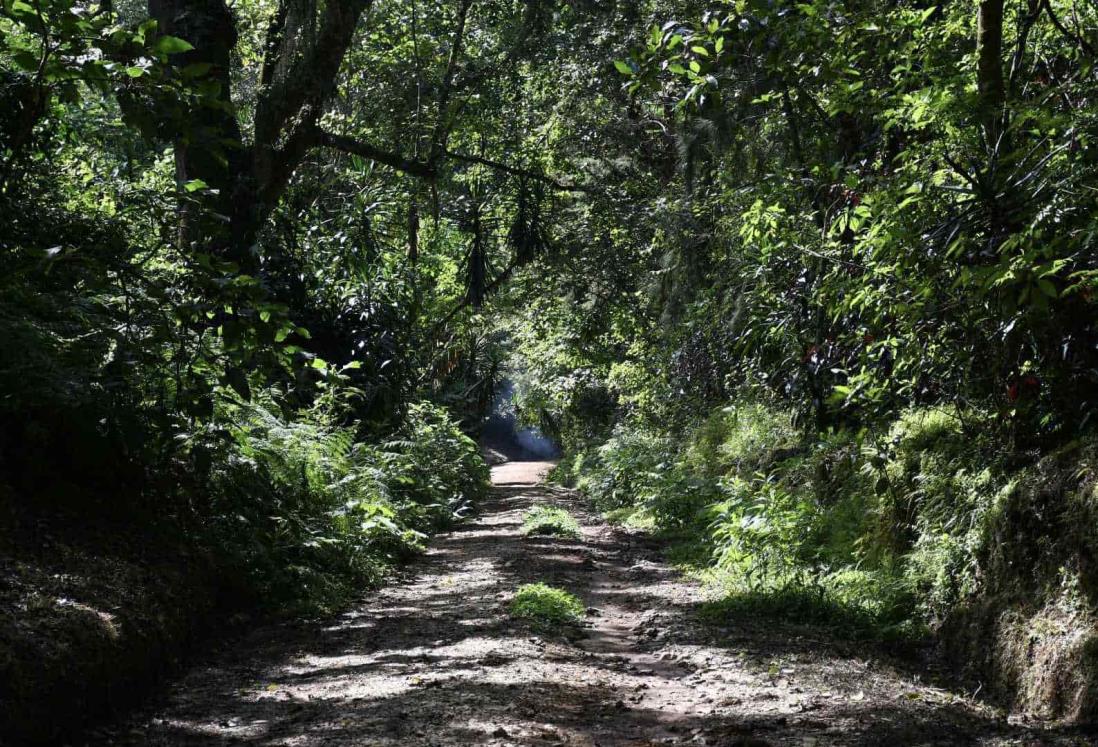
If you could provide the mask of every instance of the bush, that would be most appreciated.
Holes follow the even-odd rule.
[[[669,439],[655,435],[648,431],[625,424],[616,427],[610,439],[597,450],[597,466],[589,471],[580,484],[581,488],[592,497],[600,508],[607,509],[632,504],[649,491],[646,489],[673,456],[672,444]]]
[[[900,644],[917,642],[925,637],[926,627],[911,617],[912,603],[910,589],[890,574],[846,569],[835,573],[772,584],[732,585],[721,598],[705,604],[702,609],[703,616],[715,622],[722,622],[731,617],[787,621],[792,623],[821,625],[831,629],[838,638],[860,640],[877,640]]]
[[[799,439],[791,425],[791,413],[756,402],[746,401],[717,409],[692,433],[684,452],[684,462],[689,469],[716,479],[734,471],[740,474],[753,474],[769,465],[776,454],[794,451]]]
[[[400,439],[377,447],[355,441],[353,429],[306,422],[287,422],[262,406],[254,405],[238,410],[239,423],[233,430],[234,448],[210,470],[211,517],[208,523],[213,541],[247,579],[245,586],[256,591],[266,605],[330,608],[339,604],[362,583],[374,580],[385,565],[420,548],[424,535],[464,515],[486,491],[488,473],[472,442],[436,407],[422,403],[411,408]]]
[[[879,432],[830,432],[805,443],[792,430],[790,413],[759,402],[745,401],[716,409],[678,441],[630,422],[619,424],[611,438],[596,451],[567,462],[567,472],[606,511],[631,514],[638,509],[658,529],[702,546],[711,560],[712,572],[732,597],[773,609],[796,609],[810,600],[834,619],[858,618],[860,626],[893,631],[910,618],[909,632],[919,630],[920,621],[938,621],[954,603],[974,590],[978,557],[988,542],[989,527],[1006,499],[1002,465],[980,459],[991,447],[968,438],[958,417],[935,409],[904,412],[890,427]],[[968,413],[968,420],[979,423],[978,413]]]
[[[802,572],[801,561],[817,509],[802,495],[788,489],[778,481],[761,475],[748,480],[734,476],[722,484],[722,493],[729,497],[709,508],[713,518],[710,530],[710,541],[714,548],[714,559],[718,566],[727,569],[737,569],[751,579],[757,576],[761,582]]]
[[[491,471],[481,457],[475,442],[462,432],[444,409],[431,403],[424,402],[410,406],[400,440],[387,443],[385,448],[394,450],[398,456],[400,478],[394,481],[394,490],[403,501],[425,509],[429,525],[436,527],[468,514],[475,502],[485,496]]]

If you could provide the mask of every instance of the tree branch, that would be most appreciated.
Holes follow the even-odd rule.
[[[275,69],[280,60],[280,52],[284,36],[288,13],[288,5],[283,2],[278,5],[275,16],[269,24],[266,34],[260,82],[261,87],[269,86],[273,79]]]
[[[411,159],[399,153],[383,150],[366,142],[342,135],[321,131],[318,138],[318,145],[353,154],[383,164],[408,175],[428,179],[434,179],[437,175],[437,170],[434,163]]]
[[[417,160],[396,152],[384,150],[364,141],[350,137],[324,131],[319,131],[315,142],[320,146],[353,154],[384,165],[411,176],[432,180],[436,179],[439,174],[437,162]],[[451,159],[458,162],[478,164],[509,174],[529,178],[546,184],[560,191],[593,194],[602,194],[597,190],[587,186],[566,184],[546,175],[482,157],[446,151],[438,160]]]
[[[532,0],[525,4],[525,11],[521,29],[509,49],[496,55],[496,60],[473,70],[465,71],[454,82],[454,89],[461,90],[477,84],[491,76],[498,74],[512,63],[525,51],[537,28],[539,15],[543,10],[541,0]]]
[[[459,10],[451,45],[447,67],[442,83],[438,103],[438,118],[432,138],[430,154],[430,161],[437,161],[440,154],[445,151],[449,134],[449,101],[458,62],[460,58],[469,10],[474,0],[463,0]]]
[[[1014,96],[1017,92],[1017,85],[1028,43],[1029,35],[1039,17],[1042,7],[1042,0],[1028,0],[1028,12],[1019,20],[1015,50],[1011,61],[1008,79],[1008,89]]]
[[[1067,39],[1076,44],[1092,57],[1097,54],[1093,46],[1089,44],[1085,38],[1080,35],[1074,33],[1065,27],[1055,13],[1049,0],[1044,0],[1043,6],[1056,29]]]
[[[572,185],[563,183],[543,174],[509,165],[479,156],[456,153],[447,151],[445,157],[462,162],[484,165],[502,172],[518,176],[522,176],[542,182],[560,191],[585,193],[590,194],[601,194],[598,190],[580,185]]]
[[[360,17],[372,4],[372,0],[330,0],[325,4],[319,26],[314,30],[311,10],[307,19],[294,15],[293,0],[281,0],[265,45],[261,83],[257,95],[254,123],[254,170],[257,190],[268,207],[276,202],[288,180],[285,175],[294,171],[316,135],[316,126],[333,91],[346,52],[352,41]],[[314,8],[315,4],[305,3],[303,10]]]

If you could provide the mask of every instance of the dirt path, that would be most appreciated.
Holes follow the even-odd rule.
[[[329,624],[275,627],[257,631],[220,656],[217,665],[200,667],[178,682],[152,718],[107,736],[110,743],[166,745],[536,745],[806,745],[1053,744],[1052,738],[1010,727],[984,708],[944,691],[919,684],[914,677],[853,647],[846,648],[797,631],[771,627],[706,628],[695,622],[691,609],[701,601],[702,592],[659,560],[658,547],[646,538],[612,529],[586,510],[573,492],[533,484],[548,465],[527,462],[495,468],[493,497],[476,520],[434,540],[430,551],[397,581],[360,607]],[[510,595],[519,584],[540,580],[572,590],[588,604],[588,627],[571,639],[541,637],[512,622],[505,612]],[[583,523],[583,540],[526,539],[518,532],[523,510],[540,501],[568,507]]]

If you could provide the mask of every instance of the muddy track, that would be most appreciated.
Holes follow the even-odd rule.
[[[573,492],[535,484],[545,464],[510,464],[495,469],[493,494],[476,519],[433,541],[429,552],[389,586],[347,614],[326,624],[277,626],[256,631],[182,678],[148,716],[100,734],[92,743],[167,745],[553,745],[634,745],[667,744],[772,745],[1089,744],[1081,739],[1012,727],[987,708],[948,691],[920,684],[921,676],[855,647],[841,645],[805,630],[731,621],[721,630],[699,624],[693,615],[703,592],[660,561],[659,546],[647,538],[611,528],[590,512]],[[572,590],[589,606],[586,626],[561,636],[541,636],[509,619],[506,609],[511,593],[519,584],[539,580]],[[523,510],[536,503],[551,503],[571,509],[583,526],[582,540],[524,538],[519,531]]]

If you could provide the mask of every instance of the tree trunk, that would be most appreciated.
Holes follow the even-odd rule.
[[[149,0],[149,15],[157,20],[159,33],[185,38],[195,49],[175,56],[172,63],[179,68],[195,65],[210,65],[205,80],[218,86],[211,99],[184,113],[182,121],[171,123],[175,138],[176,177],[180,185],[196,180],[204,182],[209,189],[197,191],[181,208],[180,239],[185,246],[195,244],[219,258],[234,261],[244,273],[255,272],[256,260],[253,250],[257,226],[254,216],[255,189],[249,149],[245,146],[231,95],[230,56],[237,40],[235,22],[231,12],[222,0]]]
[[[1002,134],[1003,108],[1005,101],[1005,88],[1002,61],[1003,29],[1003,0],[980,0],[978,8],[977,29],[977,79],[979,120],[991,149],[996,149]]]

